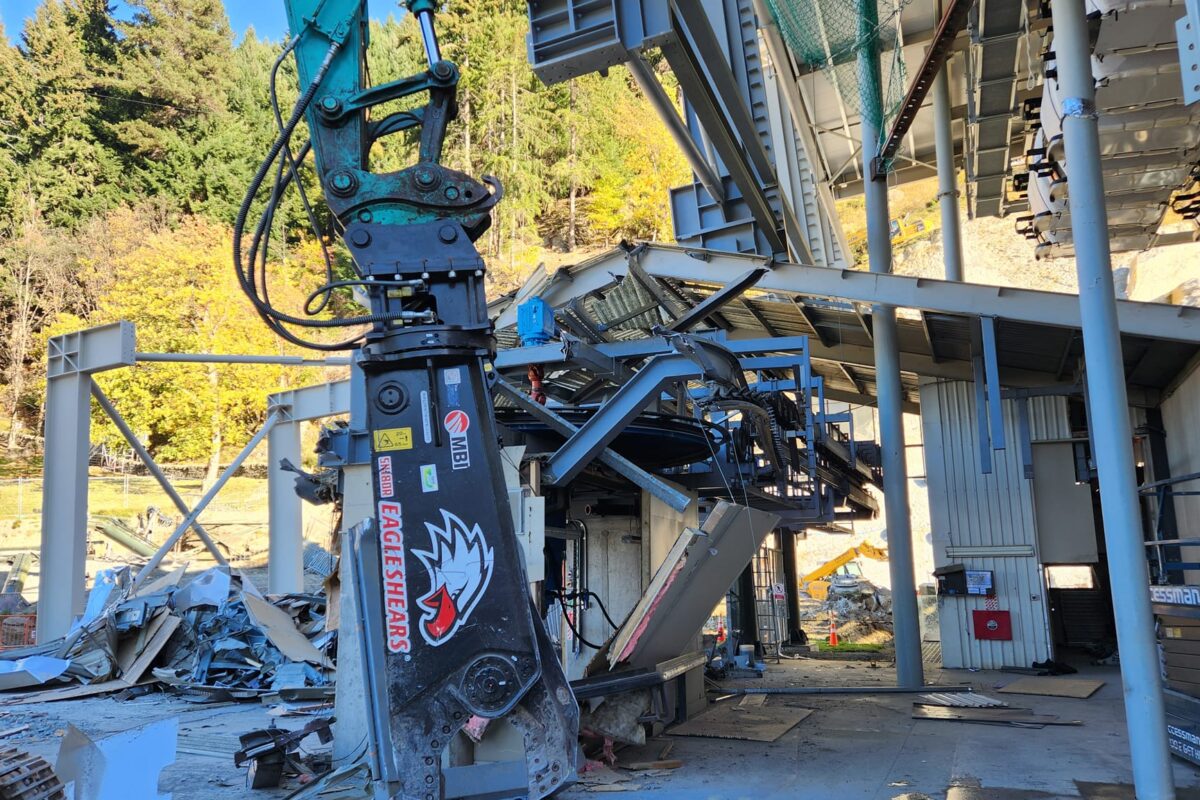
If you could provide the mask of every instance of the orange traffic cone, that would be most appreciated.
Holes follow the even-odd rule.
[[[839,638],[834,614],[831,613],[830,618],[828,642],[830,647],[839,647]]]

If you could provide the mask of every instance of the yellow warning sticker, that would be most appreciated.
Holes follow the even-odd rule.
[[[403,450],[413,449],[412,427],[404,427],[378,430],[374,432],[374,448],[376,452]]]

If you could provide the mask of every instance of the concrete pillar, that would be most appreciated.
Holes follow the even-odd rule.
[[[282,470],[279,465],[284,458],[297,467],[301,464],[301,421],[284,418],[273,426],[268,435],[268,490],[269,524],[268,594],[298,593],[303,591],[303,504],[294,490],[295,473]]]
[[[913,558],[902,406],[903,394],[899,364],[897,331],[894,306],[878,305],[873,308],[873,333],[889,560],[893,599],[893,613],[898,685],[907,688],[919,687],[924,683]],[[892,259],[886,177],[872,179],[880,146],[883,102],[878,52],[877,11],[875,0],[859,0],[860,41],[865,43],[858,52],[858,73],[862,112],[861,117],[862,149],[869,264],[871,272],[891,273]]]
[[[941,214],[943,255],[946,280],[963,281],[962,246],[952,128],[949,82],[949,59],[935,77],[933,88],[933,101],[936,159],[939,188],[938,196]]]
[[[77,371],[50,377],[47,382],[44,450],[42,523],[37,614],[37,642],[44,643],[66,635],[75,616],[83,612],[85,603],[85,573],[88,507],[88,462],[90,443],[90,420],[91,376]]]
[[[1112,272],[1087,21],[1083,0],[1051,0],[1054,42],[1064,117],[1062,123],[1068,173],[1068,191],[1079,288],[1089,406],[1089,425],[1099,477],[1104,531],[1113,600],[1136,796],[1141,800],[1171,800],[1175,798],[1160,673],[1148,590],[1149,580],[1136,485],[1136,474]]]

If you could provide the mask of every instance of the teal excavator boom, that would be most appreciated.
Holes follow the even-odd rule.
[[[419,74],[379,85],[366,85],[367,0],[285,0],[291,36],[272,72],[270,93],[279,132],[250,185],[234,226],[234,261],[242,287],[267,325],[289,341],[321,349],[354,349],[365,379],[366,426],[374,493],[374,515],[356,528],[350,540],[360,624],[368,735],[361,754],[371,771],[375,797],[429,800],[446,798],[449,743],[469,723],[475,732],[490,722],[514,726],[525,745],[524,763],[514,764],[522,789],[496,794],[496,763],[473,772],[456,763],[453,797],[543,798],[572,782],[577,771],[579,711],[530,594],[503,477],[490,391],[495,342],[485,303],[485,266],[473,243],[486,230],[502,187],[492,178],[477,179],[440,164],[447,127],[455,118],[458,69],[440,56],[432,0],[407,0],[421,30],[429,67]],[[311,294],[302,314],[280,310],[271,304],[267,252],[276,209],[287,190],[296,191],[318,236],[340,235],[353,261],[353,276],[336,274],[334,257],[325,252],[326,283]],[[396,172],[373,173],[369,158],[373,142],[405,130],[419,134],[418,163]],[[281,112],[274,88],[279,67],[290,54],[297,60],[300,95],[288,116]],[[334,297],[355,286],[369,297],[369,312],[331,318]],[[311,153],[329,215],[315,209],[300,179],[300,165]],[[373,115],[384,103],[419,95],[426,97],[421,107]],[[304,329],[348,328],[340,342],[304,338]],[[297,147],[293,140],[303,119],[310,139]]]

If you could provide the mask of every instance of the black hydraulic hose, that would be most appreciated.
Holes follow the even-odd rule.
[[[320,243],[326,274],[326,281],[330,283],[333,279],[333,267],[328,248],[324,242],[316,215],[308,199],[308,195],[298,174],[298,164],[304,160],[302,155],[298,158],[293,157],[289,145],[285,144],[282,152],[281,173],[283,163],[287,163],[290,179],[296,185],[300,200],[314,234]],[[283,131],[283,121],[279,106],[277,92],[277,76],[282,63],[298,44],[300,37],[297,35],[290,40],[272,66],[269,76],[269,94],[271,106],[278,130]],[[317,309],[308,313],[317,314],[324,310],[331,298],[331,294],[325,294],[323,301]],[[268,303],[265,273],[266,246],[263,250],[264,271],[263,294]],[[272,207],[272,219],[275,212]]]
[[[566,612],[565,597],[562,592],[552,590],[552,593],[559,598],[560,606],[563,610],[563,618],[578,641],[590,648],[597,651],[603,649],[603,646],[595,644],[585,639]]]
[[[233,255],[239,283],[265,322],[285,339],[299,345],[320,350],[340,350],[357,347],[362,335],[334,344],[322,344],[305,341],[282,328],[279,323],[285,322],[305,327],[327,328],[391,322],[401,318],[395,315],[375,314],[332,320],[314,320],[295,317],[281,312],[262,302],[254,288],[253,278],[247,279],[243,257],[243,238],[251,207],[270,169],[291,137],[316,93],[340,47],[339,43],[333,42],[313,79],[298,100],[290,118],[269,149],[268,154],[259,167],[244,198],[235,221],[233,240]]]

